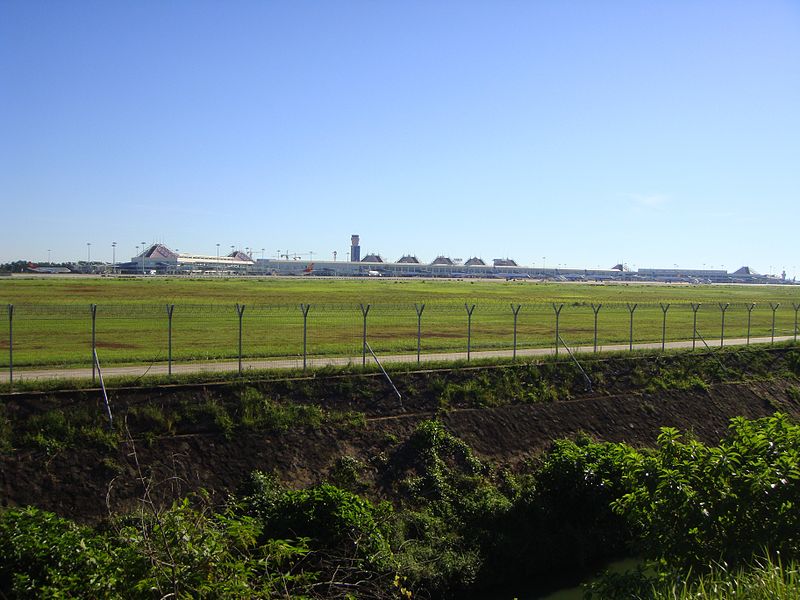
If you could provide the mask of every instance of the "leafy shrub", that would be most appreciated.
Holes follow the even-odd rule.
[[[427,503],[436,500],[441,508],[447,508],[463,497],[460,489],[465,477],[473,476],[482,471],[484,467],[473,455],[470,448],[461,440],[449,433],[438,421],[426,420],[419,424],[408,440],[398,451],[396,459],[401,467],[413,472],[402,481],[402,485],[411,500]]]
[[[505,579],[517,577],[522,573],[547,577],[561,570],[579,571],[601,560],[607,560],[621,553],[631,535],[623,519],[612,511],[611,503],[622,495],[623,457],[634,451],[623,444],[594,443],[585,436],[575,441],[560,440],[553,444],[529,478],[520,484],[520,490],[510,509],[490,526],[497,533],[487,547],[486,554],[490,559],[483,580],[495,577]]]
[[[256,543],[260,533],[260,524],[252,518],[227,511],[214,513],[209,511],[205,501],[202,497],[193,499],[198,506],[193,506],[189,497],[177,502],[168,510],[157,514],[142,513],[122,521],[118,534],[128,547],[136,548],[138,557],[146,562],[137,573],[131,591],[144,597],[157,590],[159,596],[192,597],[234,597],[238,598],[263,597],[272,587],[274,580],[268,576],[269,570],[277,567],[263,548]],[[306,553],[301,547],[293,546],[295,559],[302,557]]]
[[[728,436],[716,447],[708,447],[669,428],[664,428],[658,440],[658,452],[651,454],[628,453],[625,458],[625,480],[630,490],[615,503],[615,512],[625,516],[638,533],[641,551],[648,557],[664,559],[675,568],[701,570],[716,562],[735,568],[764,551],[778,551],[788,556],[800,556],[800,512],[796,508],[800,495],[800,426],[791,424],[784,415],[777,414],[773,417],[754,421],[738,418],[732,420]]]
[[[0,517],[0,597],[17,598],[117,597],[149,599],[154,597],[267,598],[281,596],[296,588],[301,593],[316,581],[313,571],[304,572],[296,567],[309,553],[303,542],[273,539],[257,544],[261,529],[258,520],[226,510],[212,513],[203,497],[195,497],[177,502],[169,510],[148,512],[122,517],[100,529],[83,527],[44,511],[32,508],[6,510]]]
[[[366,470],[366,466],[363,462],[356,458],[351,456],[341,456],[336,461],[331,471],[330,478],[333,484],[339,487],[355,493],[364,492],[367,486],[364,481],[364,474]]]
[[[0,560],[0,595],[11,598],[72,597],[107,597],[126,589],[125,569],[136,560],[129,552],[113,545],[108,538],[48,512],[33,508],[7,510],[0,517],[0,546],[3,550]]]
[[[398,549],[395,556],[398,571],[410,581],[413,587],[423,589],[430,593],[444,596],[457,590],[466,590],[475,582],[483,562],[483,558],[480,548],[464,539],[461,531],[453,526],[448,520],[427,509],[413,511],[405,511],[397,515],[397,524],[395,545]]]
[[[384,560],[390,553],[387,538],[387,519],[391,512],[389,504],[375,505],[357,495],[329,484],[324,484],[303,490],[287,490],[280,487],[274,479],[262,473],[255,473],[251,478],[251,493],[245,497],[244,504],[248,512],[258,518],[265,525],[262,540],[276,537],[293,539],[308,538],[315,549],[340,550],[347,556],[357,556],[374,560]]]

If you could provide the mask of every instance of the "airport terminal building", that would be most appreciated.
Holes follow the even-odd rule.
[[[620,264],[610,269],[589,269],[518,265],[514,260],[507,258],[494,259],[488,263],[480,258],[473,257],[465,261],[438,255],[431,263],[422,263],[416,256],[406,255],[393,262],[384,260],[379,254],[370,253],[361,258],[358,236],[353,236],[349,260],[304,261],[292,257],[257,259],[242,251],[234,250],[223,256],[215,256],[177,252],[162,244],[152,244],[128,262],[112,265],[115,273],[148,275],[171,274],[220,276],[243,275],[259,276],[384,277],[480,278],[485,279],[532,279],[558,281],[601,281],[684,283],[792,283],[785,279],[757,274],[745,266],[733,273],[715,269],[665,269],[643,268],[634,272],[626,270]]]

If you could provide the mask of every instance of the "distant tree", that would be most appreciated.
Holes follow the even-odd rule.
[[[23,272],[27,269],[28,261],[19,260],[14,262],[0,264],[0,272],[13,272],[18,273]]]

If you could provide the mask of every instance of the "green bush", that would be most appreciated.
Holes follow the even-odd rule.
[[[387,504],[376,505],[352,493],[329,484],[325,484],[302,490],[282,490],[271,478],[256,473],[251,484],[251,494],[245,498],[245,508],[260,521],[265,529],[261,541],[271,538],[308,539],[314,549],[337,550],[346,556],[364,558],[379,563],[386,560],[391,554],[388,543],[388,520],[392,508]]]
[[[635,451],[623,444],[594,443],[584,436],[575,441],[560,440],[554,443],[527,479],[521,483],[511,508],[491,525],[491,529],[497,532],[484,552],[489,558],[482,579],[488,581],[495,577],[507,580],[525,573],[531,576],[547,577],[559,572],[579,572],[597,563],[621,555],[630,536],[630,531],[623,518],[611,511],[611,503],[623,495],[622,479],[623,457]]]
[[[128,549],[116,546],[108,537],[36,508],[9,509],[0,515],[0,546],[2,550],[0,562],[0,596],[7,598],[78,597],[108,597],[117,595],[127,588],[130,582],[126,575],[128,571],[143,568],[141,561]]]
[[[773,417],[754,421],[738,418],[732,420],[727,437],[716,447],[709,447],[670,428],[663,429],[658,441],[658,451],[651,454],[628,453],[625,457],[625,482],[630,490],[615,503],[615,512],[626,517],[638,534],[640,550],[646,557],[664,559],[675,568],[701,570],[715,563],[738,567],[765,550],[778,551],[790,557],[800,556],[800,511],[797,504],[800,497],[800,426],[791,424],[786,416],[778,414]]]

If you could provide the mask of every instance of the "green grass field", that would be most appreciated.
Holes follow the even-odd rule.
[[[488,281],[289,278],[232,279],[40,277],[0,279],[0,300],[8,322],[6,305],[13,304],[13,358],[15,366],[88,365],[91,355],[91,304],[97,304],[96,341],[99,356],[104,363],[132,363],[165,361],[168,353],[168,325],[166,304],[175,304],[172,323],[172,356],[177,361],[235,358],[238,354],[238,328],[237,303],[245,307],[242,320],[242,348],[246,358],[297,357],[303,354],[303,316],[299,305],[309,305],[306,342],[309,356],[358,356],[361,351],[363,319],[361,305],[370,306],[367,318],[367,339],[377,354],[417,352],[417,308],[424,306],[421,318],[421,352],[466,351],[469,319],[464,305],[475,305],[469,338],[473,350],[512,349],[514,320],[511,304],[521,305],[517,323],[517,348],[553,347],[556,320],[553,305],[564,305],[559,318],[559,332],[569,345],[592,345],[594,333],[594,314],[591,305],[602,305],[598,313],[598,344],[629,342],[630,306],[634,305],[634,343],[662,341],[662,304],[668,304],[666,340],[691,339],[693,318],[691,303],[699,303],[697,329],[709,344],[719,344],[722,322],[721,304],[730,304],[725,314],[725,338],[746,337],[749,304],[756,303],[751,315],[751,337],[771,336],[773,312],[769,304],[780,305],[775,312],[775,335],[794,335],[800,286],[713,286],[537,283],[528,281]],[[9,326],[0,329],[0,366],[9,366]]]

